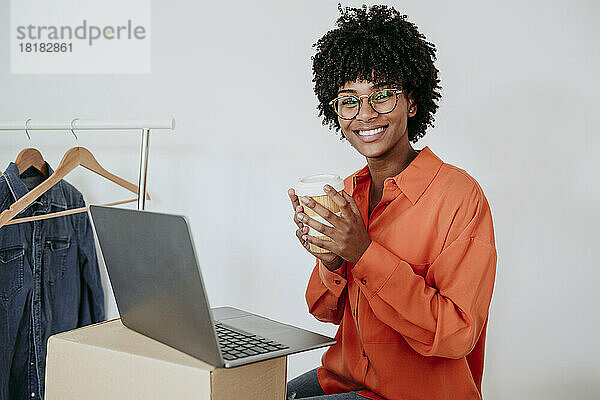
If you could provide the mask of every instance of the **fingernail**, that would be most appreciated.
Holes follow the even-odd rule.
[[[306,240],[307,239],[307,235],[302,235],[302,240]]]
[[[328,192],[329,190],[330,192],[331,188],[329,185],[325,185],[324,187],[324,191]]]
[[[302,212],[303,210],[302,206],[297,206],[296,209],[297,212]]]
[[[304,218],[303,214],[298,214],[298,218],[301,222],[302,220],[303,222]]]
[[[301,199],[301,200],[304,204],[308,204],[309,202],[309,198],[305,196],[304,195]]]

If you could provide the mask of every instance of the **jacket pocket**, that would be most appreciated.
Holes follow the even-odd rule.
[[[23,282],[24,248],[21,246],[15,246],[7,248],[0,249],[0,299],[5,301],[10,299],[16,292],[22,288]]]
[[[52,284],[55,283],[63,278],[66,267],[66,259],[70,244],[70,239],[65,237],[53,237],[55,238],[48,237],[45,242],[43,251],[44,271],[47,282]]]

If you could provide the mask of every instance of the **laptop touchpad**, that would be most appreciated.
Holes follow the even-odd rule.
[[[248,332],[262,336],[272,336],[288,332],[295,329],[291,327],[268,319],[252,315],[238,318],[232,318],[224,321],[225,324]]]

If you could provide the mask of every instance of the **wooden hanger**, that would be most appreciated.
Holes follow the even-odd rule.
[[[73,147],[66,152],[54,173],[24,196],[11,205],[11,207],[0,214],[0,228],[5,225],[40,196],[47,191],[78,166],[82,166],[89,170],[98,174],[137,195],[139,190],[137,186],[107,171],[99,164],[90,151],[83,147]],[[50,214],[42,216],[28,217],[42,219],[49,218]],[[150,200],[149,194],[146,194],[146,199]]]
[[[89,210],[89,206],[82,207],[53,213],[36,216],[13,219],[6,223],[5,225],[8,225],[34,221],[53,218],[61,216],[69,215],[83,212],[87,212]],[[103,206],[114,206],[129,203],[136,202],[139,200],[136,198],[132,199],[121,201],[104,204],[100,204]]]
[[[18,168],[20,175],[28,169],[28,168],[33,167],[39,171],[44,177],[48,178],[48,170],[46,162],[43,158],[41,154],[38,149],[32,148],[26,148],[21,151],[18,155],[15,162]]]
[[[15,163],[17,165],[20,175],[28,169],[28,168],[33,167],[36,169],[46,178],[48,177],[48,170],[47,165],[41,154],[37,149],[31,147],[22,150],[17,156]],[[25,121],[25,132],[28,138],[31,146],[31,138],[28,129],[28,125],[31,120],[30,118]]]

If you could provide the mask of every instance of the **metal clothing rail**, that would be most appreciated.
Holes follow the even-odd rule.
[[[147,178],[147,173],[149,146],[149,138],[151,130],[174,130],[175,126],[175,119],[165,120],[116,120],[112,121],[106,120],[81,120],[76,118],[69,121],[37,121],[29,119],[26,121],[0,121],[0,131],[27,131],[75,130],[79,131],[90,130],[141,130],[142,136],[142,140],[140,152],[140,156],[138,202],[137,207],[140,211],[145,209]]]

